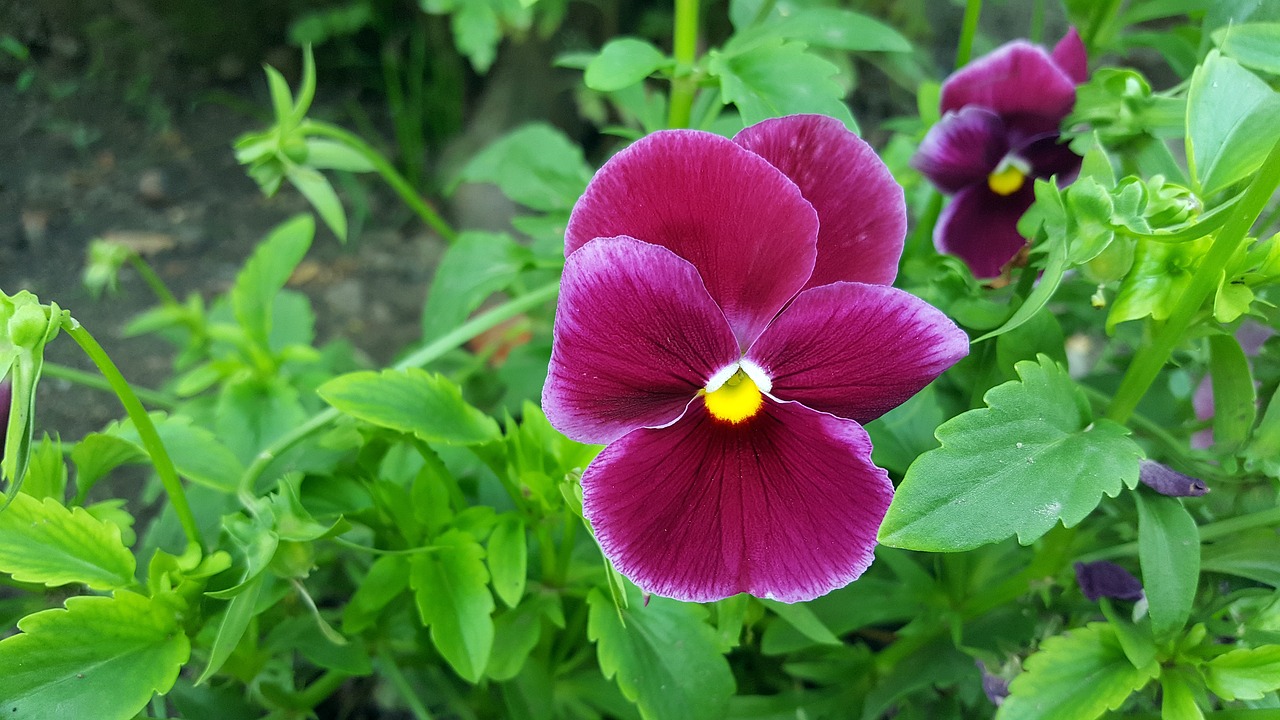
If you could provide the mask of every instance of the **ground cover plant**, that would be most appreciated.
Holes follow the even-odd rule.
[[[157,302],[127,327],[173,346],[173,376],[157,388],[115,362],[59,298],[0,287],[0,421],[3,432],[0,593],[0,716],[8,718],[958,718],[1280,718],[1280,319],[1275,306],[1280,270],[1280,7],[1264,3],[1167,0],[1035,2],[1024,28],[986,43],[977,33],[983,1],[966,2],[954,62],[938,68],[891,16],[821,0],[683,1],[586,51],[561,54],[583,119],[597,128],[588,141],[545,122],[527,123],[472,154],[446,178],[431,174],[423,154],[462,123],[457,78],[483,78],[507,36],[553,32],[579,6],[550,0],[515,3],[426,0],[407,8],[362,2],[298,15],[297,82],[266,66],[271,119],[227,149],[267,196],[298,193],[311,208],[263,236],[224,293],[177,298],[134,246],[106,241],[90,247],[83,279],[103,293],[125,272],[142,276]],[[353,187],[384,187],[414,220],[447,243],[422,309],[419,337],[388,367],[371,367],[345,342],[318,343],[310,299],[287,285],[315,243],[348,241]],[[326,82],[314,50],[363,31],[388,38],[378,64],[399,156],[312,109]],[[36,391],[52,343],[77,345],[100,372],[82,390],[116,395],[121,419],[75,440],[39,429]],[[505,232],[456,226],[439,210],[441,195],[484,182],[522,208]],[[860,119],[849,107],[873,77],[916,101],[907,115]],[[112,480],[133,466],[151,478],[141,498],[112,492]]]

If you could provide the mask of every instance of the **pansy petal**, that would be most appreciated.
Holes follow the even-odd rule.
[[[1088,79],[1088,70],[1086,49],[1076,29],[1072,26],[1066,34],[1054,47],[1051,54],[1053,60],[1076,84],[1085,83]]]
[[[985,108],[970,106],[947,114],[931,128],[922,141],[911,163],[944,193],[952,194],[976,183],[985,182],[1010,149],[1004,125],[999,116]]]
[[[1001,116],[1011,130],[1028,134],[1056,130],[1075,103],[1075,83],[1050,57],[1043,49],[1024,41],[1012,41],[957,71],[944,82],[941,92],[941,109],[943,113],[971,105],[988,108]]]
[[[1064,185],[1074,181],[1082,164],[1082,157],[1074,153],[1063,139],[1055,133],[1034,140],[1034,141],[1015,151],[1015,155],[1029,164],[1032,176],[1046,178],[1056,175],[1059,184]]]
[[[802,193],[818,212],[819,227],[816,265],[806,287],[844,280],[890,285],[896,276],[906,231],[904,192],[872,148],[835,118],[818,115],[794,115],[760,122],[740,132],[733,141],[766,159],[798,185]]]
[[[781,308],[807,282],[815,264],[818,215],[796,185],[764,159],[725,138],[705,132],[684,130],[653,133],[617,154],[600,169],[572,211],[566,234],[566,252],[570,254],[593,238],[625,235],[669,248],[697,268],[709,292],[723,310],[743,347],[747,346]]]
[[[747,358],[757,364],[772,381],[771,394],[780,400],[800,402],[811,409],[866,423],[901,404],[968,353],[968,337],[943,313],[917,297],[892,287],[857,283],[836,283],[803,291],[748,350]]]
[[[934,233],[935,245],[939,251],[961,257],[979,279],[999,276],[1002,267],[1020,251],[1027,241],[1017,232],[1017,222],[1034,201],[1033,185],[1029,180],[1020,190],[1007,196],[996,194],[985,184],[972,186],[958,193],[940,214]]]
[[[601,547],[617,569],[647,592],[687,601],[707,602],[743,592],[789,602],[809,600],[855,580],[871,563],[876,534],[891,499],[892,487],[885,472],[870,462],[870,439],[859,424],[814,411],[797,404],[768,401],[754,418],[735,425],[713,420],[700,398],[679,421],[666,428],[636,430],[610,445],[591,463],[582,478],[584,513],[591,522]]]
[[[623,237],[594,240],[571,255],[565,264],[555,324],[553,350],[543,396],[543,409],[552,425],[576,441],[605,444],[636,428],[662,426],[677,419],[715,371],[738,359],[738,345],[721,311],[709,296],[694,266],[665,248]]]

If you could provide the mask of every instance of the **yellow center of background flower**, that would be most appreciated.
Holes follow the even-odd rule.
[[[989,175],[988,184],[992,191],[1002,196],[1007,196],[1019,190],[1023,186],[1026,176],[1025,172],[1010,162]]]
[[[736,424],[755,416],[763,405],[763,396],[756,383],[739,368],[722,386],[715,390],[705,394],[706,407],[713,417],[732,424]]]

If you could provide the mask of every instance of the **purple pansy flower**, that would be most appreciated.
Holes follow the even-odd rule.
[[[1132,601],[1137,601],[1143,597],[1143,588],[1139,580],[1123,567],[1109,561],[1102,560],[1088,563],[1076,562],[1074,566],[1077,582],[1084,596],[1089,600],[1095,602],[1104,597]]]
[[[790,602],[810,599],[855,580],[871,562],[876,534],[893,493],[886,473],[870,461],[871,443],[862,425],[902,403],[968,352],[967,337],[941,312],[908,293],[886,286],[894,279],[906,229],[903,193],[871,148],[832,118],[794,115],[747,127],[732,140],[696,130],[662,131],[641,139],[603,165],[573,210],[566,234],[566,258],[543,408],[552,424],[574,440],[607,445],[582,476],[584,510],[608,559],[646,592],[691,601],[710,601],[743,592]]]
[[[2,457],[6,446],[7,438],[7,430],[10,417],[12,400],[12,380],[7,377],[0,380],[0,457]]]
[[[1049,52],[1024,40],[1010,42],[952,74],[941,87],[941,120],[928,131],[911,163],[942,191],[955,196],[939,216],[933,237],[938,250],[960,256],[978,277],[995,277],[1025,244],[1016,223],[1034,201],[1033,180],[1057,175],[1060,182],[1070,181],[1079,170],[1081,158],[1059,141],[1059,126],[1075,104],[1075,85],[1088,79],[1085,49],[1074,28]]]

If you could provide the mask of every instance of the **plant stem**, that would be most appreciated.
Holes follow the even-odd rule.
[[[115,392],[110,383],[101,377],[73,368],[46,361],[43,367],[43,375],[56,378],[94,389],[110,392]],[[134,388],[134,392],[141,401],[149,405],[166,409],[170,409],[177,405],[177,400],[165,394],[156,391],[138,388]]]
[[[162,442],[150,417],[136,394],[105,351],[92,335],[74,319],[64,322],[63,328],[80,346],[97,367],[119,399],[129,417],[133,422],[141,440],[148,453],[172,505],[189,543],[203,548],[199,530],[175,467]]]
[[[393,659],[388,649],[384,647],[380,649],[377,656],[379,669],[391,682],[407,705],[410,711],[417,720],[432,720],[432,715],[416,694],[407,679]]]
[[[1045,0],[1034,0],[1032,12],[1032,16],[1030,34],[1029,40],[1035,44],[1040,44],[1043,40],[1045,17]]]
[[[358,136],[339,127],[325,122],[308,119],[302,122],[298,129],[302,134],[327,137],[345,144],[365,158],[409,207],[428,225],[450,244],[457,241],[457,232],[445,221],[431,204],[421,196],[384,156]]]
[[[697,47],[699,23],[699,0],[675,0],[675,13],[673,35],[673,54],[676,62],[675,75],[672,80],[669,105],[668,126],[672,128],[683,128],[689,125],[692,107],[697,89],[696,81],[692,76],[694,66],[697,60]]]
[[[1151,343],[1139,349],[1124,376],[1107,415],[1109,419],[1123,424],[1127,421],[1177,345],[1181,342],[1195,315],[1218,286],[1223,270],[1246,236],[1280,182],[1280,142],[1276,142],[1229,219],[1217,235],[1188,286],[1176,303],[1168,319],[1157,331]]]
[[[973,41],[977,31],[982,5],[982,0],[967,0],[962,23],[961,35],[957,51],[955,66],[958,69],[966,65],[972,56]]]
[[[298,710],[312,710],[336,691],[351,677],[348,673],[330,669],[314,681],[303,690],[295,694],[292,699],[296,704],[291,707]]]
[[[1241,516],[1222,520],[1199,527],[1199,537],[1201,543],[1212,541],[1244,531],[1260,527],[1271,527],[1280,526],[1280,506],[1258,511]],[[1083,555],[1076,559],[1081,562],[1090,562],[1128,556],[1138,552],[1138,543],[1135,541],[1107,548]]]
[[[393,368],[399,370],[426,365],[484,332],[555,297],[560,289],[558,279],[475,317],[400,361]],[[254,485],[271,462],[292,447],[337,419],[341,415],[337,409],[329,408],[313,416],[293,430],[280,437],[258,454],[242,476],[238,490],[242,503],[247,507],[252,507],[254,496]]]
[[[180,307],[181,305],[152,267],[137,252],[130,252],[129,257],[130,263],[162,304],[169,307]]]

